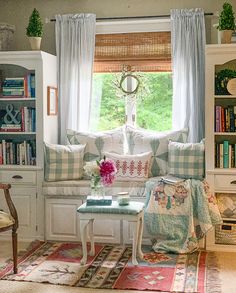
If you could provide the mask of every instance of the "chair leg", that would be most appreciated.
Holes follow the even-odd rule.
[[[13,230],[12,233],[12,239],[13,255],[13,268],[14,274],[17,274],[17,235],[16,231]]]

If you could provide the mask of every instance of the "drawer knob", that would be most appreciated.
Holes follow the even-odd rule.
[[[231,184],[236,184],[236,180],[234,180],[229,183]]]
[[[22,179],[24,178],[20,175],[15,175],[11,177],[14,179]]]

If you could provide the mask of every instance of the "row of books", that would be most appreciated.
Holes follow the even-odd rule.
[[[0,143],[0,165],[36,165],[36,143],[34,140],[30,141],[20,141],[22,142],[10,141],[2,140]]]
[[[215,131],[218,132],[235,132],[236,130],[236,106],[230,105],[226,107],[220,106],[216,105],[218,106],[215,106]]]
[[[27,76],[23,77],[14,77],[16,78],[7,77],[3,80],[2,85],[2,90],[1,88],[3,98],[24,98],[22,97],[29,98],[35,98],[35,74],[30,72]]]
[[[236,144],[230,144],[228,140],[224,140],[223,143],[215,143],[215,167],[218,168],[236,168]]]
[[[1,110],[1,118],[0,116],[1,123],[0,128],[0,132],[35,132],[36,130],[36,112],[35,108],[29,107],[21,107],[19,115],[21,117],[17,117],[20,121],[20,123],[18,124],[6,124],[4,121],[4,113],[6,112],[5,110]]]

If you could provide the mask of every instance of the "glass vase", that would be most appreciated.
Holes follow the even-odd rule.
[[[104,185],[102,183],[100,177],[99,179],[95,177],[92,177],[91,180],[90,184],[90,188],[91,196],[96,197],[104,197],[105,194],[104,189]]]

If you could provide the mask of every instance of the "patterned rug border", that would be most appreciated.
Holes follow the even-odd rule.
[[[207,264],[205,274],[205,284],[204,293],[222,293],[222,284],[220,276],[219,262],[215,252],[210,251],[200,250],[199,253],[206,253],[207,260],[206,263]],[[76,244],[80,242],[45,241],[35,240],[29,244],[27,248],[18,252],[18,266],[22,263],[27,260],[27,258],[36,253],[37,250],[48,244],[56,244],[54,243],[67,244],[69,243]],[[66,284],[58,284],[56,285],[81,288],[85,288],[94,290],[98,289],[106,291],[111,290],[123,290],[124,292],[133,290],[150,292],[171,293],[184,293],[188,292],[195,293],[199,293],[199,291],[166,291],[155,289],[137,289],[129,288],[125,289],[115,288],[93,288],[81,286],[73,286]],[[0,280],[9,280],[5,277],[11,272],[13,267],[13,263],[12,258],[8,258],[3,264],[3,268],[0,267]],[[26,282],[50,284],[53,285],[50,281],[46,282],[42,282],[29,280],[18,280],[12,279],[10,280],[15,282],[20,281]],[[105,245],[117,246],[119,245],[103,243],[98,244],[102,246]],[[126,268],[124,266],[121,271],[122,271]],[[126,245],[126,247],[130,247],[130,245]]]
[[[208,251],[208,268],[206,271],[206,293],[222,293],[222,283],[220,277],[220,275],[219,262],[215,252],[210,251],[209,253]]]

